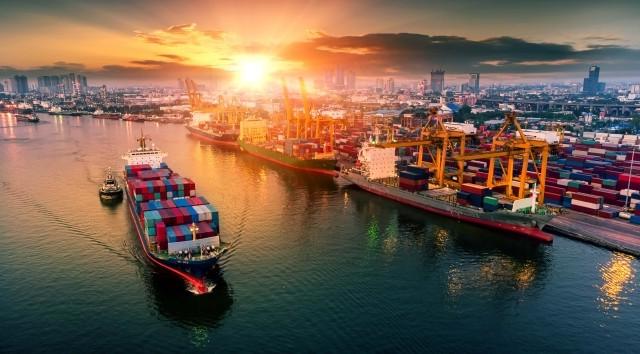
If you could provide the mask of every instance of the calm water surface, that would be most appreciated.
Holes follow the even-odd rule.
[[[144,351],[359,352],[638,352],[640,325],[638,278],[639,262],[634,258],[558,237],[550,247],[430,215],[335,183],[329,178],[303,175],[265,163],[245,154],[208,146],[186,136],[183,126],[97,120],[87,117],[58,117],[43,115],[39,125],[17,123],[6,114],[0,116],[0,352],[46,351],[67,353]],[[153,269],[143,257],[124,205],[102,206],[96,192],[106,167],[122,168],[121,154],[134,145],[141,128],[168,154],[167,162],[176,172],[194,179],[198,190],[220,209],[223,238],[234,246],[222,263],[222,279],[212,294],[194,297],[179,280]]]

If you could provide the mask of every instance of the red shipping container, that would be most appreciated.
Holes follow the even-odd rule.
[[[577,211],[585,213],[591,215],[596,215],[598,214],[598,210],[594,209],[592,209],[575,205],[571,205],[571,209]]]
[[[478,185],[474,184],[464,183],[461,186],[461,190],[465,192],[477,195],[482,195],[486,194],[486,190],[489,189],[485,186]]]
[[[545,194],[550,193],[556,194],[562,196],[565,194],[565,188],[552,185],[546,185],[545,188]]]
[[[180,224],[190,224],[193,222],[192,217],[187,208],[183,207],[179,208],[176,209],[181,213],[183,220],[184,221]]]
[[[593,190],[593,186],[586,184],[581,184],[578,189],[579,189],[580,192],[589,193]]]
[[[544,197],[546,198],[544,199],[549,199],[554,201],[558,201],[558,202],[562,201],[562,195],[560,194],[545,192]]]
[[[592,195],[583,193],[572,193],[572,199],[598,204],[603,204],[603,197],[601,196]]]
[[[161,250],[166,250],[168,245],[168,242],[166,234],[166,226],[164,222],[157,222],[155,226],[156,226],[156,243],[158,244],[158,248]]]

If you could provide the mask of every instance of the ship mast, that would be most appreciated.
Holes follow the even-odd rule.
[[[146,150],[146,142],[147,138],[144,135],[142,129],[141,130],[141,136],[136,140],[138,141],[140,145],[140,149],[142,150]]]

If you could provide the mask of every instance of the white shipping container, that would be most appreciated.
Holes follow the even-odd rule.
[[[639,193],[639,191],[638,190],[626,189],[622,189],[619,194],[623,196],[630,196],[635,193]]]
[[[632,215],[631,213],[625,212],[619,212],[619,217],[626,220],[629,220]]]
[[[596,133],[594,132],[584,132],[583,135],[584,138],[594,138],[596,135]]]
[[[573,156],[586,156],[588,155],[588,151],[578,150],[573,150],[572,153]]]
[[[573,205],[574,205],[591,209],[596,210],[597,210],[601,209],[601,205],[584,201],[573,199],[571,201],[572,206]]]

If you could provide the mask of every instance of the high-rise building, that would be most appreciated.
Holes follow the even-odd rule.
[[[15,86],[14,79],[12,78],[8,78],[3,81],[4,91],[4,92],[8,93],[12,93],[15,92]]]
[[[4,87],[2,83],[0,83],[0,92],[4,92]]]
[[[79,92],[83,94],[86,94],[88,89],[87,79],[86,76],[82,75],[78,75],[77,78],[77,82],[79,86]]]
[[[18,94],[26,94],[29,90],[27,77],[23,75],[15,75],[13,78],[15,82],[15,88],[14,92]]]
[[[640,84],[634,84],[630,85],[630,93],[633,94],[640,94]]]
[[[101,88],[100,89],[100,96],[103,101],[105,101],[107,97],[107,86],[103,84]]]
[[[337,65],[335,71],[335,79],[334,88],[339,90],[344,88],[345,87],[344,74],[345,73],[344,69],[341,65]]]
[[[595,94],[599,93],[604,92],[605,87],[605,83],[599,82],[600,67],[596,65],[591,65],[589,69],[588,76],[587,78],[584,78],[583,85],[583,93],[588,94]]]
[[[420,95],[425,95],[427,90],[428,90],[428,83],[426,79],[424,79],[420,81],[417,86],[417,93]]]
[[[385,83],[384,90],[384,92],[389,93],[393,93],[395,92],[395,88],[394,79],[392,78],[388,78]]]
[[[478,73],[470,73],[469,76],[468,90],[473,93],[478,94],[480,91],[480,83],[479,85],[480,78],[480,74]]]
[[[431,90],[435,93],[440,93],[444,91],[444,78],[445,72],[446,71],[438,69],[440,70],[431,71]]]
[[[355,71],[351,70],[348,70],[346,73],[346,89],[349,90],[355,90],[356,86],[356,76]]]
[[[329,70],[326,70],[324,74],[324,83],[325,89],[333,89],[333,71]]]
[[[177,86],[180,91],[184,91],[185,89],[185,83],[183,79],[181,78],[177,78],[177,80],[178,86]]]
[[[378,93],[382,93],[384,89],[384,81],[382,78],[378,78],[376,79],[375,92]]]

